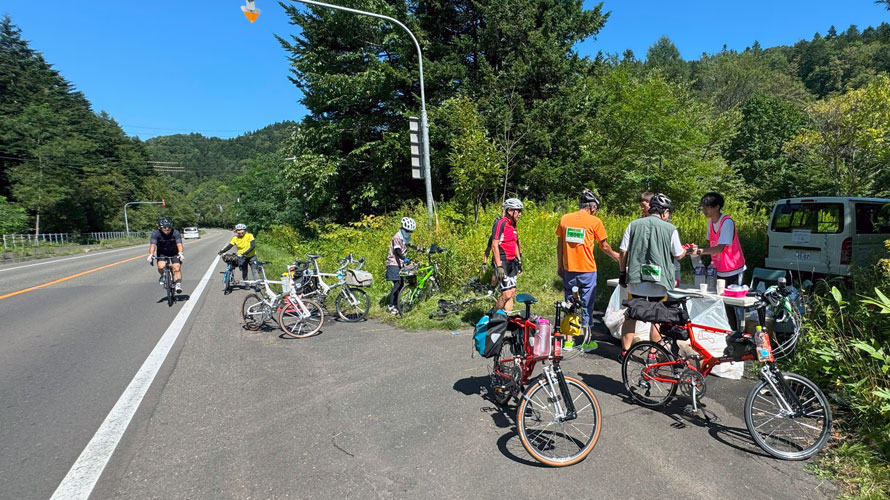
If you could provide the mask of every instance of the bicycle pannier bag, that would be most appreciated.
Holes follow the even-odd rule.
[[[501,309],[490,311],[477,322],[474,333],[474,345],[475,351],[483,357],[488,358],[492,357],[499,353],[508,324],[507,314]]]
[[[622,301],[622,305],[628,309],[625,313],[627,318],[652,323],[676,323],[683,324],[688,322],[688,316],[680,305],[676,301],[662,302],[650,302],[644,298],[634,298]]]
[[[351,269],[347,271],[346,282],[349,286],[360,287],[370,287],[373,283],[373,275],[369,272],[361,270],[353,270]]]

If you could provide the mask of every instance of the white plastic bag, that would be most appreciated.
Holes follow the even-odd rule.
[[[625,314],[626,308],[621,306],[621,302],[629,297],[625,288],[619,286],[615,288],[603,317],[603,321],[615,339],[621,339],[622,336],[621,331],[625,318]],[[650,323],[637,321],[635,331],[635,341],[649,340]]]

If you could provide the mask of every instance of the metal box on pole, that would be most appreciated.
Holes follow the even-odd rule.
[[[423,150],[423,144],[421,138],[421,122],[420,118],[414,117],[409,117],[410,156],[412,176],[413,179],[424,179]]]

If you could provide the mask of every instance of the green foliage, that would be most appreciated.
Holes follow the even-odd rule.
[[[7,201],[6,197],[0,195],[0,234],[5,234],[20,233],[26,230],[28,223],[28,217],[24,209]]]

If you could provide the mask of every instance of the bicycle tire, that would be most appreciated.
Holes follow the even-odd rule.
[[[167,296],[168,307],[172,307],[175,302],[175,292],[172,273],[170,270],[165,267],[165,285]]]
[[[253,331],[258,331],[264,322],[263,316],[265,315],[262,309],[265,305],[260,297],[256,294],[253,293],[246,296],[242,303],[242,321],[246,329]]]
[[[398,310],[401,315],[405,315],[411,311],[417,301],[417,294],[413,291],[417,290],[416,286],[406,286],[400,289],[397,303],[398,305]]]
[[[280,309],[278,320],[280,329],[287,335],[294,338],[306,338],[314,335],[318,333],[323,325],[324,321],[324,310],[320,304],[313,300],[301,299],[306,308],[310,314],[309,318],[304,318],[297,313],[289,297],[285,299],[287,304]]]
[[[512,343],[508,338],[502,342],[500,352],[494,357],[492,371],[490,375],[490,389],[492,397],[496,403],[503,406],[507,404],[512,396],[513,388],[511,383],[519,384],[519,380],[521,370],[518,364],[514,361],[510,363],[501,362],[502,359],[507,359],[514,358]],[[509,379],[497,373],[509,374]],[[517,385],[518,390],[522,391],[522,387]]]
[[[540,377],[522,395],[517,412],[517,424],[519,437],[524,447],[531,456],[540,462],[555,467],[569,466],[578,463],[588,456],[597,442],[602,425],[601,411],[595,396],[587,385],[573,377],[564,377],[571,398],[575,405],[577,417],[569,421],[561,421],[557,417],[559,413],[555,407],[558,401],[562,401],[562,395],[557,387],[556,397],[551,397],[544,377]],[[579,433],[577,437],[570,434]],[[558,452],[565,449],[564,453]]]
[[[781,405],[774,395],[768,383],[764,379],[752,389],[745,402],[744,413],[746,425],[753,439],[757,445],[772,456],[784,460],[805,460],[819,452],[829,439],[832,422],[831,411],[826,397],[816,384],[804,377],[794,373],[781,373],[782,377],[804,409],[804,415],[798,417],[790,416],[781,409]],[[805,434],[799,442],[791,442],[789,437],[796,429]],[[774,430],[767,432],[764,427],[778,423]],[[793,450],[780,449],[781,445]]]
[[[370,304],[370,299],[366,292],[358,288],[351,288],[345,285],[335,301],[335,309],[338,315],[343,321],[350,322],[358,322],[365,319],[369,310]],[[357,302],[355,306],[349,302],[348,294],[352,293]]]
[[[651,348],[656,348],[656,362],[661,363],[677,359],[661,345],[651,341],[643,341],[635,344],[628,351],[622,363],[622,380],[626,389],[633,399],[645,406],[652,407],[662,406],[676,394],[678,384],[670,382],[661,382],[653,380],[647,380],[643,378],[642,371],[646,366],[648,355]],[[668,366],[659,368],[658,375],[664,378],[677,378],[673,376],[673,368]]]
[[[234,283],[234,279],[233,270],[227,269],[225,276],[225,285],[224,294],[228,294],[231,293]]]

